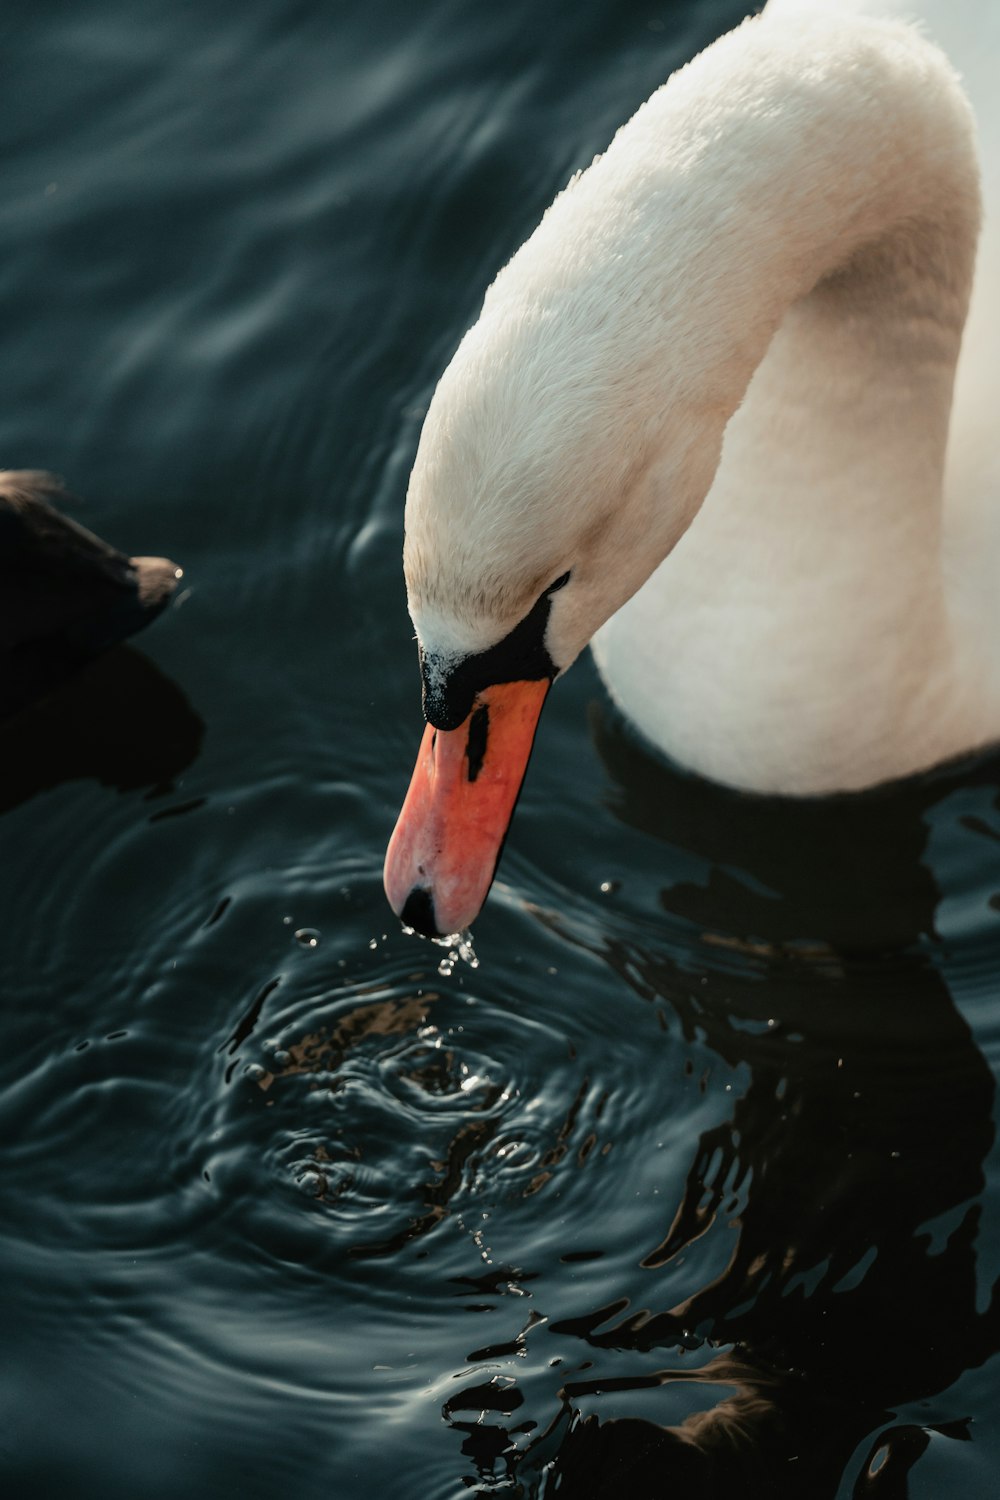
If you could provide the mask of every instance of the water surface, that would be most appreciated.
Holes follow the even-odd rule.
[[[992,1497],[999,1460],[996,1146],[999,764],[988,758],[889,792],[811,809],[738,798],[652,764],[616,723],[586,660],[553,693],[498,885],[476,929],[477,969],[399,932],[380,894],[381,858],[419,738],[419,688],[399,566],[404,486],[430,389],[491,279],[558,190],[664,76],[741,13],[736,4],[442,3],[148,5],[43,3],[3,25],[0,464],[51,466],[87,499],[79,518],[128,551],[170,554],[186,567],[183,597],[150,632],[0,735],[3,1041],[0,1047],[0,1240],[5,1296],[0,1468],[8,1494],[29,1497],[314,1497],[605,1496]]]

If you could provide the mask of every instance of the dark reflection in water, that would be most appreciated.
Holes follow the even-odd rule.
[[[153,793],[169,791],[174,781],[198,757],[205,726],[180,689],[150,661],[131,647],[121,646],[84,667],[72,679],[0,725],[0,812],[5,812],[39,793],[67,781],[93,778],[122,792],[149,788]]]
[[[1000,1347],[998,1288],[977,1302],[975,1245],[985,1156],[992,1142],[993,1076],[934,964],[936,888],[922,857],[927,831],[922,815],[952,784],[947,774],[865,797],[806,804],[744,798],[654,766],[608,723],[598,722],[599,748],[620,785],[619,816],[713,862],[708,884],[681,883],[662,892],[663,907],[697,932],[687,963],[645,942],[605,938],[599,948],[608,965],[645,998],[669,1001],[690,1044],[698,1039],[750,1078],[729,1119],[693,1139],[684,1195],[658,1241],[640,1247],[641,1264],[651,1273],[647,1304],[636,1308],[625,1295],[555,1324],[550,1331],[598,1350],[702,1354],[698,1369],[668,1366],[651,1376],[567,1380],[559,1414],[529,1450],[519,1475],[532,1494],[586,1499],[609,1496],[834,1496],[854,1449],[880,1427],[853,1495],[906,1496],[906,1475],[936,1432],[967,1440],[968,1424],[889,1427],[897,1406],[935,1396]],[[670,1428],[644,1418],[580,1416],[580,1399],[677,1382],[704,1383],[704,1407]],[[657,1272],[677,1264],[723,1215],[738,1233],[725,1267],[674,1306],[657,1300]],[[996,761],[962,769],[961,784],[997,781]],[[509,1387],[491,1409],[515,1412],[519,1393]]]

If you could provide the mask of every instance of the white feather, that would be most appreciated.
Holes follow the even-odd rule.
[[[980,193],[970,92],[989,153],[1000,23],[973,0],[953,0],[946,11],[844,0],[772,0],[766,12],[715,43],[653,95],[589,169],[574,179],[487,293],[482,314],[443,376],[429,410],[409,487],[405,560],[412,616],[425,647],[452,655],[484,649],[505,634],[555,578],[571,568],[570,584],[554,596],[547,644],[562,669],[600,628],[595,655],[613,696],[656,746],[705,775],[757,790],[810,793],[860,787],[920,769],[1000,736],[1000,651],[989,585],[1000,548],[994,500],[1000,481],[991,433],[1000,314],[993,207],[1000,199],[994,156],[984,174],[988,220],[954,412],[946,513],[942,503],[952,392],[979,233]],[[966,73],[966,88],[930,37],[940,37]]]

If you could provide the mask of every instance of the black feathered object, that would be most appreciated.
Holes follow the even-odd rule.
[[[166,558],[127,557],[54,508],[49,501],[71,499],[58,479],[43,471],[0,471],[0,718],[13,713],[65,680],[90,660],[150,622],[167,605],[175,590],[182,571]]]

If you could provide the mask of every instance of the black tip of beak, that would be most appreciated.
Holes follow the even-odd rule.
[[[403,923],[425,936],[431,938],[442,936],[437,925],[432,894],[423,887],[415,887],[408,896],[400,916]]]

